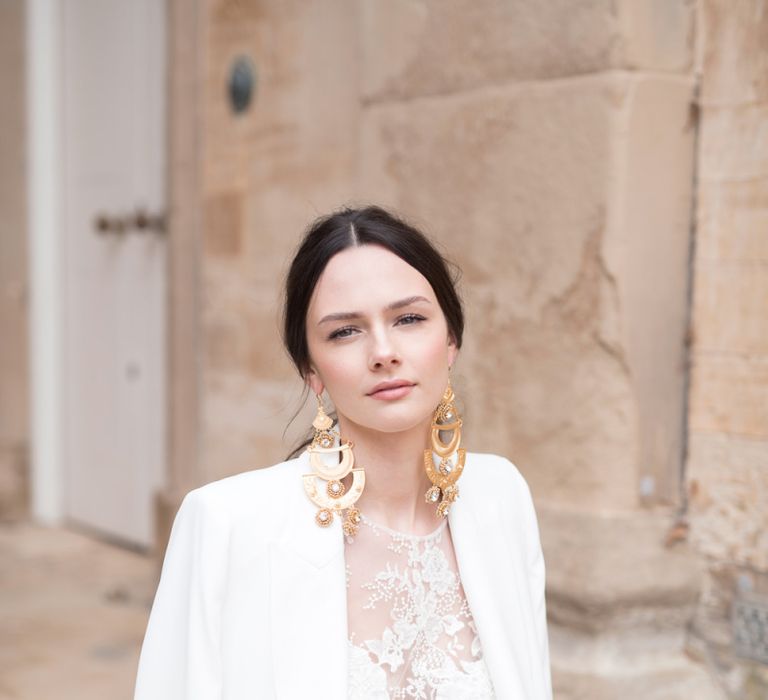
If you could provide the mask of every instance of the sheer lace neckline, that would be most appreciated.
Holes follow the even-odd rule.
[[[377,533],[382,532],[399,539],[418,542],[424,542],[438,537],[446,527],[448,522],[448,518],[443,518],[436,528],[431,532],[423,535],[419,535],[401,532],[380,524],[374,522],[361,513],[361,521]]]
[[[348,700],[487,700],[494,697],[492,684],[483,658],[480,640],[461,582],[447,519],[443,519],[434,531],[425,535],[402,533],[378,524],[363,516],[355,541],[345,549],[348,626]]]

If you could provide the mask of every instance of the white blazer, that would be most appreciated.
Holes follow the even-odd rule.
[[[316,508],[304,493],[301,476],[311,471],[306,451],[298,459],[220,480],[188,493],[176,515],[139,662],[135,700],[305,700],[345,700],[347,695],[347,612],[343,532],[338,517],[328,529],[315,525]],[[534,508],[526,482],[512,463],[499,456],[469,453],[459,484],[460,496],[449,513],[449,525],[463,587],[478,630],[486,662],[498,700],[551,700],[551,689],[544,591],[545,571]]]

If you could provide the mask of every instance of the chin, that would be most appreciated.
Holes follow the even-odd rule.
[[[400,433],[418,429],[428,430],[432,417],[432,410],[427,414],[420,412],[417,413],[410,410],[400,415],[391,415],[367,417],[359,421],[353,421],[358,425],[366,429],[386,433]]]

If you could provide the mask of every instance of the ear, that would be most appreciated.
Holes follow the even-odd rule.
[[[451,367],[455,362],[459,352],[458,348],[455,342],[451,336],[449,336],[448,341],[448,353],[447,351],[448,366]]]
[[[313,368],[310,368],[304,378],[307,385],[315,395],[322,395],[324,388],[324,384],[317,373]]]

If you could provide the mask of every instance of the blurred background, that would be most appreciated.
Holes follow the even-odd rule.
[[[171,521],[185,491],[217,478],[281,461],[310,421],[304,412],[286,430],[302,391],[279,341],[280,283],[306,223],[345,204],[380,203],[419,224],[461,268],[469,324],[455,383],[463,408],[469,450],[502,453],[516,462],[531,486],[539,517],[548,575],[547,597],[555,695],[558,700],[768,698],[768,1],[749,0],[0,0],[0,699],[130,698],[139,649]]]

